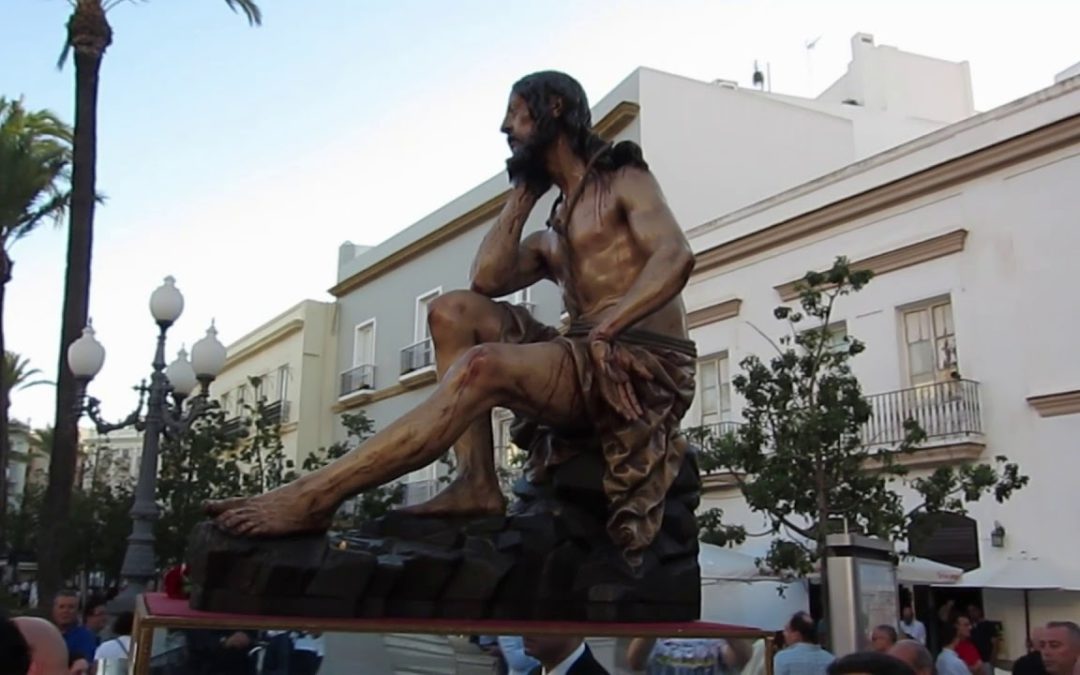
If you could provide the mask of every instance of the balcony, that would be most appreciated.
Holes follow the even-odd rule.
[[[340,391],[339,396],[346,396],[355,392],[374,389],[375,366],[370,364],[363,364],[355,367],[340,374]]]
[[[863,428],[862,436],[865,443],[884,446],[895,446],[902,442],[905,436],[904,422],[908,419],[914,419],[928,436],[923,446],[936,445],[955,439],[981,438],[983,434],[981,419],[981,406],[978,383],[970,380],[952,380],[943,382],[873,395],[866,397],[873,411],[869,420]]]
[[[279,400],[274,402],[266,404],[263,411],[264,418],[268,423],[273,424],[281,425],[289,422],[289,418],[290,408],[289,401],[283,400]]]
[[[237,439],[245,436],[250,422],[246,417],[238,416],[227,419],[222,426],[222,432],[226,437]]]
[[[911,468],[929,468],[978,459],[986,446],[981,417],[980,384],[966,379],[943,382],[866,396],[873,412],[860,433],[863,444],[885,451],[896,449],[905,439],[904,422],[909,419],[915,420],[926,434],[926,438],[913,452],[895,457],[898,463]],[[730,421],[684,429],[688,438],[696,445],[705,445],[704,439],[717,438],[736,431],[742,423]],[[736,485],[735,477],[719,472],[710,472],[703,475],[706,488],[729,488]]]
[[[695,444],[700,445],[705,438],[719,438],[727,434],[736,432],[742,423],[733,421],[722,421],[717,423],[688,427],[684,429],[686,436]]]
[[[980,386],[978,382],[958,379],[873,395],[866,397],[872,408],[871,417],[864,426],[861,434],[864,444],[887,449],[898,447],[905,437],[904,422],[911,418],[920,425],[926,436],[915,452],[896,458],[900,463],[913,468],[917,467],[928,468],[950,463],[978,459],[986,445],[981,416]]]
[[[426,338],[401,350],[401,367],[399,383],[408,388],[416,387],[436,381],[433,344],[431,338]]]

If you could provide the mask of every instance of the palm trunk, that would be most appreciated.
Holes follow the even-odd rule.
[[[69,345],[77,339],[88,318],[94,210],[96,190],[96,160],[97,102],[100,66],[105,50],[111,42],[111,30],[100,0],[79,0],[68,23],[68,40],[74,51],[75,69],[75,117],[68,252],[58,376],[53,444],[37,549],[39,594],[39,602],[47,607],[62,582],[63,540],[56,525],[68,520],[77,457],[78,435],[78,385],[67,365],[66,352]]]
[[[4,534],[7,529],[8,498],[9,484],[7,477],[10,453],[9,418],[10,394],[15,382],[0,381],[0,550],[8,543]],[[0,249],[0,358],[6,359],[5,343],[2,320],[4,315],[4,304],[6,289],[6,285],[11,278],[12,261],[5,250]],[[0,370],[0,380],[7,376],[7,368],[3,366]]]

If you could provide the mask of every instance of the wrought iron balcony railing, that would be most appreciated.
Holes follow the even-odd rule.
[[[707,446],[706,439],[713,438],[718,438],[730,433],[735,433],[742,423],[733,421],[723,421],[716,423],[684,428],[684,433],[691,442],[701,446]]]
[[[363,364],[355,367],[342,373],[340,377],[340,396],[344,396],[357,391],[374,389],[375,366],[370,364]]]
[[[290,408],[289,401],[285,400],[279,400],[274,402],[266,404],[263,412],[265,420],[272,424],[284,424],[289,422],[289,418]]]
[[[929,440],[965,436],[981,436],[983,432],[979,382],[958,379],[867,396],[873,411],[861,434],[864,443],[868,445],[893,445],[901,443],[906,436],[905,421],[911,419],[918,423]]]
[[[943,382],[871,395],[866,397],[872,408],[871,415],[860,433],[861,441],[868,446],[892,446],[900,444],[906,437],[905,422],[910,419],[918,423],[930,443],[950,438],[983,436],[979,383],[971,380],[951,380]],[[701,440],[737,431],[742,422],[725,421],[719,423],[688,428],[684,431],[692,441],[701,444]]]
[[[426,338],[401,350],[401,375],[405,375],[411,372],[430,366],[434,365],[434,355],[432,342],[430,338]]]

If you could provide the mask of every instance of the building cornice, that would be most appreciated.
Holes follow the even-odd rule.
[[[737,262],[900,204],[911,201],[1036,157],[1080,142],[1080,114],[1070,117],[875,187],[698,252],[696,256],[695,275]]]
[[[1042,417],[1050,417],[1080,413],[1080,389],[1028,397],[1027,401],[1038,413]]]
[[[275,329],[257,341],[252,343],[229,355],[225,364],[225,370],[230,369],[296,333],[302,330],[304,326],[304,321],[300,319],[293,319]]]
[[[329,293],[338,298],[400,266],[410,260],[494,217],[498,214],[509,195],[509,189],[455,218],[433,231],[341,281],[329,289]],[[622,100],[594,125],[594,131],[606,140],[610,140],[632,123],[641,110],[637,103]]]
[[[716,322],[738,316],[741,306],[742,300],[738,297],[691,311],[687,313],[687,325],[689,329],[693,329]]]
[[[854,270],[869,270],[878,276],[963,251],[965,246],[968,230],[958,229],[953,231],[898,248],[851,263],[850,267]],[[799,298],[799,287],[802,283],[802,278],[779,285],[774,288],[784,302]]]

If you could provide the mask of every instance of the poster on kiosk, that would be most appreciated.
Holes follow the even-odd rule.
[[[896,625],[899,609],[896,570],[892,557],[893,549],[889,542],[858,535],[842,534],[828,536],[828,585],[830,616],[830,646],[836,655],[848,654],[868,649],[871,631],[878,625]]]

